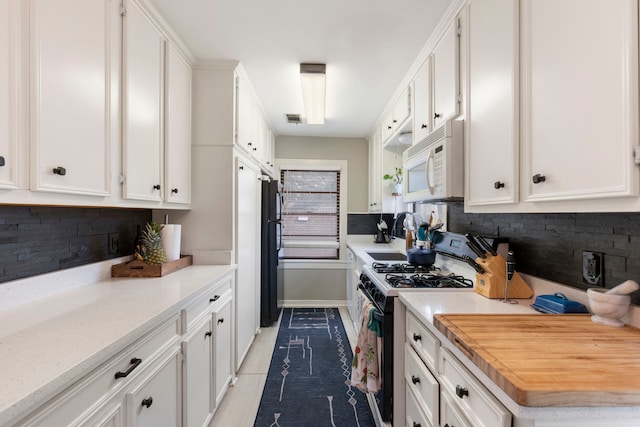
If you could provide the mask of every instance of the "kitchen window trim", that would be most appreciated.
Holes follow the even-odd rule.
[[[293,259],[279,260],[283,264],[283,268],[344,268],[346,261],[347,241],[347,204],[348,164],[348,160],[316,159],[275,159],[276,176],[281,176],[281,170],[291,170],[295,169],[299,170],[322,171],[340,171],[340,187],[339,192],[341,203],[346,209],[340,209],[339,216],[339,259],[303,259],[297,260]]]

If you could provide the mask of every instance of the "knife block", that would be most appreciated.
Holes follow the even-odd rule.
[[[476,281],[474,289],[478,293],[488,298],[493,299],[504,298],[506,279],[506,260],[500,255],[492,256],[488,254],[486,258],[479,258],[475,261],[482,266],[485,271],[483,274],[476,273]],[[534,292],[519,274],[515,272],[512,277],[509,286],[507,298],[511,298],[515,299],[522,298],[531,298]]]

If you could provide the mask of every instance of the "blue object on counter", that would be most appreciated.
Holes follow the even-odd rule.
[[[550,314],[569,314],[588,313],[587,308],[579,302],[568,299],[564,294],[558,292],[552,295],[541,295],[536,298],[535,302],[530,306],[538,311]]]

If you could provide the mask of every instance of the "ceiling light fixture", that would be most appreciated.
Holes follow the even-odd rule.
[[[314,125],[320,125],[324,124],[325,114],[325,98],[326,64],[316,64],[302,63],[300,66],[300,76],[304,103],[305,107],[307,124]]]

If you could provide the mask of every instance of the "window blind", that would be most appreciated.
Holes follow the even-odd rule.
[[[339,252],[340,182],[340,170],[317,170],[281,169],[281,180],[283,187],[283,197],[282,228],[283,247],[282,256],[286,259],[339,259]]]

